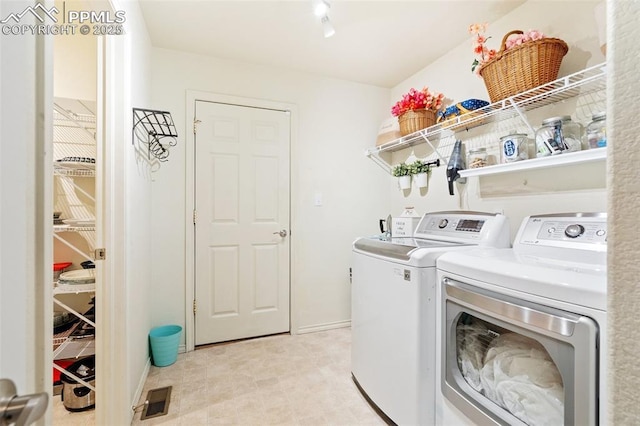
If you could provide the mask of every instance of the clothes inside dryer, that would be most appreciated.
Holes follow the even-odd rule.
[[[465,380],[473,389],[507,410],[528,425],[562,424],[564,420],[564,389],[561,375],[556,365],[545,348],[536,340],[482,320],[469,314],[461,314],[456,327],[456,339],[458,367]]]

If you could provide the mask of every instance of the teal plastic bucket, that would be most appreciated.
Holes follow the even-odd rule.
[[[155,327],[150,331],[149,336],[153,364],[156,366],[163,367],[176,363],[182,327],[178,325],[164,325],[166,326]]]

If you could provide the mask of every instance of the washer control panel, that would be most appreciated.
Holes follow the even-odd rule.
[[[422,222],[417,232],[422,233],[427,233],[435,231],[438,231],[450,233],[480,233],[486,221],[482,219],[452,217],[432,217],[427,220]]]
[[[573,213],[564,215],[545,215],[531,216],[525,219],[522,224],[516,240],[516,244],[547,246],[599,250],[601,245],[606,247],[607,239],[607,228],[606,213]]]
[[[441,212],[433,212],[424,214],[414,233],[414,238],[436,240],[469,244],[485,244],[500,247],[508,247],[510,242],[508,220],[503,214],[465,211],[443,211]]]

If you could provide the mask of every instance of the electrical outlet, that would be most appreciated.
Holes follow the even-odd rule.
[[[314,205],[319,207],[323,205],[322,194],[323,193],[317,192],[316,191],[314,198]]]

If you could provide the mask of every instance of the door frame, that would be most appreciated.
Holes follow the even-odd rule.
[[[195,183],[194,179],[195,165],[195,109],[197,101],[228,104],[240,106],[288,111],[290,115],[290,137],[289,160],[290,165],[289,180],[290,184],[289,188],[290,230],[295,229],[297,220],[295,213],[297,201],[295,188],[297,183],[293,177],[297,176],[296,153],[298,126],[298,112],[295,104],[200,91],[186,90],[185,122],[186,134],[185,157],[185,264],[185,348],[187,352],[195,350],[195,316],[193,312],[193,306],[195,299],[195,227],[192,219],[195,208]],[[294,235],[290,235],[289,267],[290,271],[290,300],[289,304],[290,331],[293,335],[298,326],[296,303],[297,299],[295,282],[297,242]]]
[[[98,41],[97,59],[98,79],[97,102],[98,118],[97,147],[100,151],[101,162],[96,165],[96,208],[97,216],[96,247],[105,247],[107,251],[106,259],[99,261],[96,270],[100,285],[96,287],[96,424],[121,424],[130,423],[131,401],[129,383],[124,384],[111,373],[115,371],[123,372],[128,379],[130,371],[128,360],[129,342],[121,336],[127,336],[128,309],[122,309],[127,293],[125,252],[116,248],[123,245],[122,237],[126,229],[126,177],[122,168],[126,158],[128,145],[123,142],[122,135],[128,135],[127,126],[130,101],[125,78],[128,61],[121,59],[124,41],[121,37],[111,37],[99,36]]]

